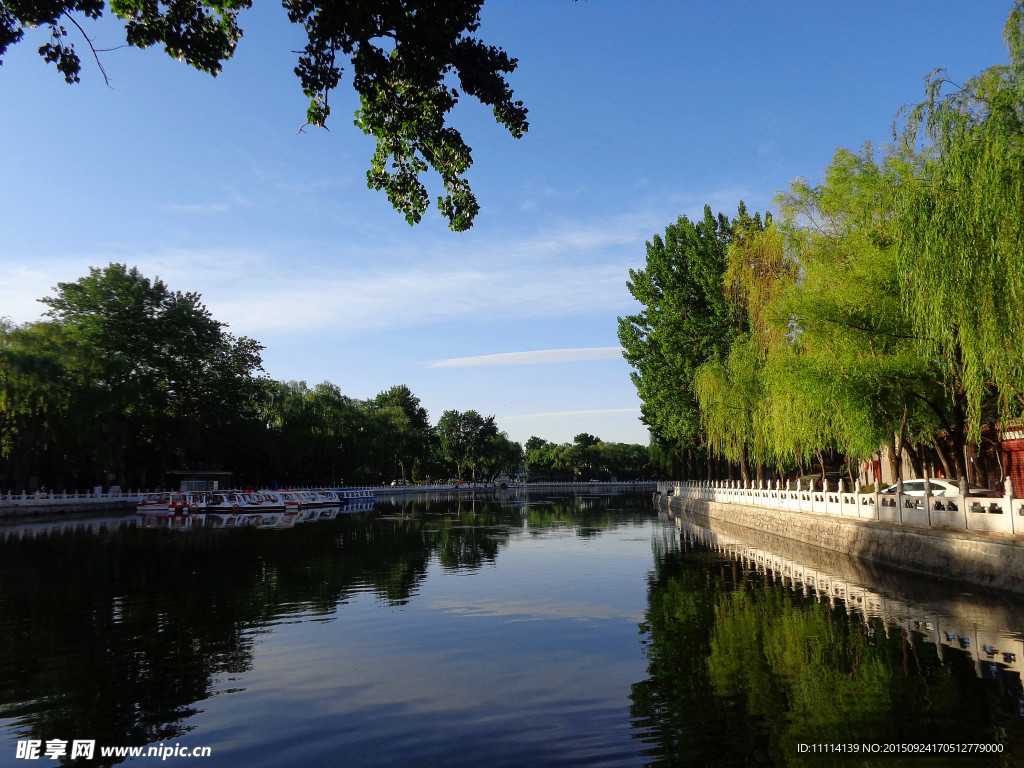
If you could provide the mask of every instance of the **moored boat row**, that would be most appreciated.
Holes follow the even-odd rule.
[[[141,515],[170,517],[200,514],[257,515],[280,513],[287,515],[294,515],[327,507],[335,507],[348,511],[355,511],[349,507],[372,507],[374,492],[368,489],[321,489],[317,490],[273,490],[253,491],[245,490],[156,492],[140,494],[136,512]]]

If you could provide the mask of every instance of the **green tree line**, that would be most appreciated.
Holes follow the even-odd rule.
[[[408,386],[396,385],[368,399],[351,398],[330,382],[275,381],[262,373],[260,343],[233,335],[207,311],[198,294],[177,292],[123,264],[111,264],[76,281],[57,284],[54,295],[40,300],[49,307],[44,320],[18,325],[0,319],[0,489],[81,489],[113,483],[136,488],[173,487],[172,471],[230,471],[235,484],[258,487],[452,479],[487,480],[522,470],[524,449],[497,426],[495,418],[473,411],[446,410],[435,425]],[[614,471],[621,461],[600,463],[593,452],[580,467]],[[636,467],[647,454],[642,446],[633,446]]]
[[[546,480],[574,480],[625,481],[651,477],[656,470],[647,447],[635,444],[615,443],[606,442],[593,435],[582,433],[574,437],[573,442],[556,444],[534,436],[525,443],[525,466],[531,478]]]
[[[680,476],[763,478],[767,472],[819,471],[843,465],[854,479],[858,464],[888,455],[895,475],[964,477],[983,485],[1006,475],[998,445],[1000,429],[1016,422],[1024,408],[1024,111],[1024,2],[1016,0],[1003,33],[1010,57],[957,87],[938,70],[928,78],[925,101],[898,112],[891,142],[880,152],[868,144],[857,151],[838,149],[818,185],[799,179],[776,197],[776,215],[750,216],[742,203],[733,219],[706,209],[700,222],[682,217],[647,244],[646,267],[630,272],[629,290],[644,307],[638,314],[619,319],[619,333],[662,463]]]

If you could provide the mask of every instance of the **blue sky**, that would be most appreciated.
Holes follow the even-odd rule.
[[[292,70],[302,39],[272,2],[241,16],[245,38],[216,80],[157,51],[117,50],[100,54],[112,87],[107,87],[83,45],[83,83],[70,87],[34,53],[44,36],[28,34],[0,66],[0,146],[4,146],[0,195],[0,314],[21,323],[39,318],[52,287],[112,262],[126,262],[177,290],[200,292],[212,314],[234,332],[263,342],[265,371],[276,380],[332,381],[351,397],[368,398],[396,384],[407,384],[436,421],[446,409],[479,410],[520,442],[533,435],[560,443],[584,431],[610,441],[647,443],[636,394],[618,348],[616,317],[639,311],[626,290],[629,269],[643,267],[646,241],[680,215],[699,216],[705,204],[731,215],[740,199],[760,211],[797,176],[817,181],[836,148],[885,142],[898,107],[922,99],[925,75],[941,66],[958,82],[1007,57],[1001,37],[1009,0],[894,0],[847,3],[787,0],[770,4],[714,0],[487,0],[479,37],[520,59],[510,83],[530,110],[530,132],[517,142],[478,103],[459,104],[453,118],[475,153],[469,178],[482,208],[471,233],[452,234],[434,208],[413,228],[364,182],[373,144],[350,124],[356,105],[346,80],[332,98],[330,131],[300,130],[307,107]],[[103,23],[88,28],[100,48],[119,44],[115,28]]]

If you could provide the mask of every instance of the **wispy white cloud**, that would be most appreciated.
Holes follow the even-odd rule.
[[[494,354],[438,360],[428,363],[428,367],[438,368],[530,365],[577,362],[620,358],[623,351],[621,347],[596,347],[592,348],[557,349]]]
[[[233,209],[254,207],[255,203],[245,196],[236,191],[228,190],[221,200],[204,202],[182,203],[175,202],[165,203],[159,206],[160,210],[174,213],[207,215],[223,213]]]
[[[628,275],[613,265],[578,266],[552,263],[543,271],[522,271],[510,265],[492,268],[435,260],[401,270],[389,265],[352,264],[349,260],[304,264],[301,256],[290,257],[276,248],[263,250],[216,248],[161,249],[145,254],[124,254],[114,250],[101,258],[77,257],[50,261],[43,267],[20,267],[0,260],[6,278],[0,286],[1,313],[23,321],[35,318],[45,309],[35,301],[59,281],[72,281],[88,273],[88,266],[104,266],[110,261],[125,261],[151,279],[158,276],[173,290],[197,291],[216,318],[229,324],[233,332],[252,336],[264,333],[317,333],[328,329],[335,334],[363,333],[453,322],[471,322],[485,316],[490,322],[510,319],[628,314],[633,311],[633,302],[624,285]]]
[[[387,266],[358,268],[295,264],[287,266],[257,258],[245,272],[202,292],[214,314],[250,334],[269,330],[315,332],[330,328],[334,333],[358,333],[418,327],[449,322],[470,322],[486,316],[489,321],[524,318],[628,314],[634,306],[624,284],[628,276],[620,267],[593,265],[588,269],[580,266],[551,264],[545,271],[525,271],[510,266],[487,268],[438,260],[399,270]]]
[[[234,207],[227,203],[208,203],[190,204],[168,203],[161,206],[161,209],[167,211],[175,213],[192,214],[212,214],[224,212]]]
[[[613,229],[606,232],[565,231],[547,238],[533,237],[479,240],[474,244],[408,248],[395,260],[364,244],[338,245],[312,242],[268,243],[259,246],[155,247],[145,251],[108,243],[101,257],[76,254],[50,255],[44,265],[25,258],[0,259],[6,275],[0,290],[4,312],[22,321],[39,315],[42,309],[35,301],[59,280],[72,281],[86,274],[89,267],[120,260],[138,268],[146,277],[161,277],[172,290],[198,291],[215,317],[229,324],[234,332],[252,336],[268,333],[315,333],[327,329],[336,334],[362,333],[487,318],[490,322],[512,319],[629,314],[635,305],[626,288],[628,268],[620,261],[594,251],[619,248],[625,236]]]
[[[501,417],[506,420],[519,420],[523,421],[540,420],[561,417],[590,416],[613,414],[640,414],[642,410],[638,407],[632,408],[598,409],[546,412]]]
[[[479,231],[458,239],[450,235],[341,241],[289,238],[256,244],[191,247],[152,245],[144,251],[131,244],[105,243],[99,257],[69,253],[48,255],[43,269],[10,270],[17,264],[34,264],[27,254],[0,260],[6,282],[0,289],[4,312],[19,320],[29,320],[44,309],[35,300],[59,280],[75,280],[91,267],[118,260],[137,266],[148,277],[160,276],[173,290],[198,291],[215,317],[229,324],[233,332],[250,336],[329,333],[335,336],[419,328],[430,325],[476,321],[483,316],[493,323],[526,318],[613,317],[633,313],[637,307],[626,287],[629,268],[643,266],[645,241],[672,220],[662,211],[642,207],[607,219],[568,219],[549,223],[540,231]],[[215,213],[225,208],[253,205],[242,193],[227,189],[222,199],[193,204],[174,203],[167,206],[183,213]],[[498,358],[456,362],[436,361],[434,368],[555,362],[553,350],[552,359]],[[610,358],[619,352],[605,350]]]

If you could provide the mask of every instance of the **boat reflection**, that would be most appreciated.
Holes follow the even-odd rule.
[[[68,518],[55,518],[0,526],[0,541],[35,538],[53,535],[80,533],[101,534],[128,528],[164,529],[174,531],[190,531],[245,528],[266,529],[289,529],[300,523],[329,520],[339,516],[358,513],[368,513],[374,511],[374,500],[370,500],[298,510],[262,510],[257,512],[207,511],[178,516],[161,513],[150,514],[142,512],[116,516],[109,515]]]
[[[137,513],[136,517],[142,527],[183,531],[240,528],[271,529],[288,529],[298,524],[329,520],[343,514],[373,511],[374,505],[372,501],[359,505],[310,507],[305,509],[296,509],[290,508],[284,511],[267,511],[238,513],[226,512],[199,512],[187,516],[149,515]]]

